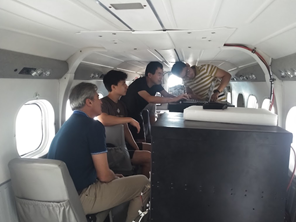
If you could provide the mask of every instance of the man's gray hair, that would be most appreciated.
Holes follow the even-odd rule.
[[[85,106],[86,99],[90,99],[93,100],[95,95],[97,95],[97,87],[95,84],[83,82],[73,87],[70,93],[69,99],[70,101],[70,105],[73,111],[79,109],[80,109]]]

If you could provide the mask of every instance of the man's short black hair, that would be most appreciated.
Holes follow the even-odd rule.
[[[127,78],[127,74],[121,71],[113,70],[111,70],[104,76],[103,81],[104,84],[106,89],[110,92],[112,91],[111,86],[113,85],[117,86],[120,81],[128,79]]]
[[[175,75],[180,76],[181,73],[184,67],[186,67],[186,64],[182,62],[179,61],[175,63],[172,68],[171,73]]]
[[[163,66],[160,62],[154,61],[152,62],[151,62],[146,66],[145,75],[146,76],[148,76],[148,73],[150,73],[154,75],[157,69],[159,68],[163,69]]]

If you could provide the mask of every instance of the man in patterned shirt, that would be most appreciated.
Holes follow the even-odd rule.
[[[199,66],[194,66],[190,67],[189,65],[182,62],[176,62],[173,66],[171,72],[176,75],[182,78],[188,94],[190,98],[198,100],[207,101],[226,101],[226,96],[224,92],[224,89],[228,84],[232,76],[227,72],[213,65],[206,64]]]

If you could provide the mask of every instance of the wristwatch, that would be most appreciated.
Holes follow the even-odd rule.
[[[212,92],[214,93],[220,93],[218,94],[222,93],[217,89]]]

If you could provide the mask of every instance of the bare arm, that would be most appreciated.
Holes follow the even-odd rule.
[[[129,123],[135,127],[136,127],[138,132],[140,131],[140,126],[138,122],[134,119],[130,117],[120,117],[109,115],[105,113],[102,113],[102,114],[98,116],[99,121],[105,126],[112,126],[121,124],[125,124]]]
[[[124,133],[126,141],[136,150],[139,150],[139,148],[134,139],[130,131],[130,129],[129,129],[127,124],[124,124]]]
[[[227,72],[223,70],[218,68],[217,72],[216,73],[215,77],[220,78],[222,78],[221,82],[218,88],[216,89],[219,90],[221,93],[228,84],[231,78],[231,75]],[[214,92],[216,93],[213,93],[211,97],[211,101],[215,101],[217,100],[220,93],[218,92]]]
[[[227,72],[223,70],[218,68],[217,72],[216,73],[215,77],[220,78],[222,79],[220,84],[218,88],[218,89],[221,93],[228,84],[231,78],[231,75]]]
[[[101,182],[106,183],[110,182],[113,180],[118,178],[114,173],[113,171],[109,169],[109,167],[107,159],[107,153],[101,153],[99,154],[93,154],[92,157],[93,161],[96,171],[97,177]]]
[[[191,89],[192,88],[186,87],[186,91],[189,97],[189,98],[197,100],[201,100],[203,99],[199,96],[195,94],[194,93]]]
[[[143,90],[144,91],[139,91],[138,94],[149,103],[167,103],[176,102],[182,99],[188,99],[188,96],[185,94],[179,95],[181,96],[171,98],[161,97],[151,96],[147,91]]]
[[[176,97],[170,94],[165,90],[163,90],[160,92],[163,97],[172,98]]]

